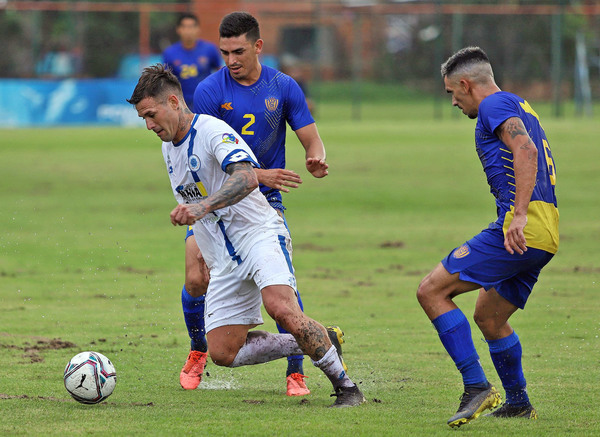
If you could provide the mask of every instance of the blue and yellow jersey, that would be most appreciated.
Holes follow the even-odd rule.
[[[194,92],[199,82],[206,78],[214,71],[220,68],[223,64],[218,48],[214,44],[202,40],[198,40],[195,47],[189,50],[184,48],[181,42],[177,42],[166,49],[163,53],[163,63],[171,68],[173,72],[178,78],[181,84],[185,101],[191,110],[193,107],[193,100]]]
[[[199,84],[194,95],[194,105],[193,112],[212,115],[225,121],[240,135],[250,147],[257,158],[262,169],[285,168],[285,151],[286,121],[294,131],[315,122],[306,104],[304,93],[294,79],[275,69],[262,65],[261,75],[257,82],[249,86],[241,85],[231,77],[228,69],[224,68],[210,76]],[[280,192],[261,185],[260,189],[271,204],[281,202]]]
[[[527,213],[528,220],[524,232],[528,246],[554,253],[558,251],[559,239],[558,227],[559,216],[555,192],[556,180],[556,169],[548,141],[537,114],[527,102],[518,96],[507,92],[497,92],[484,99],[480,104],[475,132],[476,149],[484,169],[490,189],[496,200],[498,219],[492,226],[502,228],[505,233],[514,215],[514,204],[516,188],[512,153],[494,132],[503,122],[512,117],[517,117],[522,120],[528,133],[538,150],[538,165],[536,181]]]

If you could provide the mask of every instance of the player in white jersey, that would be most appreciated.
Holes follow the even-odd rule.
[[[258,166],[255,156],[243,140],[239,138],[225,122],[208,115],[194,115],[189,132],[180,143],[164,142],[162,148],[174,194],[179,203],[184,204],[198,203],[204,197],[217,191],[230,176],[223,170],[230,163],[245,162]],[[210,272],[226,267],[218,264],[226,258],[228,267],[248,257],[250,248],[273,232],[290,238],[283,220],[272,208],[263,208],[269,205],[265,197],[260,195],[254,190],[240,202],[211,213],[201,220],[193,224],[194,229],[204,233],[209,232],[211,244],[207,246],[209,250],[217,246],[227,249],[229,257],[220,257],[220,253],[202,253]]]
[[[302,313],[295,296],[295,279],[291,259],[291,240],[282,219],[269,205],[258,189],[258,182],[254,169],[256,159],[247,144],[224,122],[212,117],[191,114],[184,101],[180,84],[174,75],[161,64],[145,68],[130,99],[149,130],[153,130],[163,141],[163,152],[174,192],[179,204],[170,214],[173,225],[193,225],[195,238],[210,270],[210,278],[206,301],[206,326],[209,354],[216,365],[234,367],[261,363],[296,354],[307,354],[332,382],[337,398],[332,406],[339,407],[355,406],[365,402],[365,397],[344,371],[339,343],[333,344],[324,326]],[[275,334],[251,329],[262,323],[260,310],[261,300],[268,314],[291,334]]]

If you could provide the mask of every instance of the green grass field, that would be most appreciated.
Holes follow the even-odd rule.
[[[328,151],[330,175],[321,181],[311,178],[303,168],[302,149],[293,134],[288,141],[288,166],[302,174],[305,184],[285,197],[295,250],[294,263],[307,314],[324,323],[337,323],[346,331],[345,357],[351,377],[359,383],[369,402],[355,409],[331,410],[330,385],[320,371],[304,361],[312,394],[304,399],[285,397],[285,360],[235,370],[208,365],[208,376],[197,391],[182,391],[177,380],[189,346],[181,310],[180,295],[183,278],[183,229],[170,226],[169,213],[174,205],[157,137],[143,129],[105,128],[3,130],[0,151],[0,434],[5,435],[298,435],[448,435],[447,419],[455,412],[462,389],[460,377],[414,297],[420,280],[444,255],[495,219],[495,207],[473,146],[474,121],[450,114],[450,102],[444,101],[444,119],[433,119],[433,104],[413,102],[404,104],[364,104],[357,122],[348,103],[319,105],[318,125]],[[600,210],[597,191],[600,186],[598,135],[599,119],[551,119],[549,107],[534,107],[541,114],[558,168],[558,192],[561,217],[561,250],[542,274],[525,311],[519,311],[511,320],[523,343],[523,361],[531,398],[540,416],[538,421],[480,419],[456,431],[467,435],[600,435],[597,407],[600,354]],[[91,407],[72,401],[62,384],[63,368],[71,357],[82,350],[96,350],[110,357],[118,371],[117,389],[106,402]],[[472,322],[475,343],[491,382],[500,385],[485,344]],[[473,313],[475,293],[458,297],[456,301],[468,316]],[[274,323],[266,318],[266,329],[274,331]]]

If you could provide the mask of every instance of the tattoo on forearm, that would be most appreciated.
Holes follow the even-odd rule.
[[[202,204],[192,204],[190,207],[191,212],[196,216],[199,217],[203,217],[207,212],[207,207]]]
[[[248,162],[242,162],[238,163],[233,163],[227,166],[226,170],[230,177],[217,192],[207,198],[209,210],[212,211],[228,206],[232,205],[238,202],[248,195],[254,188],[253,182],[256,178],[252,165]]]

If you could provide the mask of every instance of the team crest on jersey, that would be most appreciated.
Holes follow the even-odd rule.
[[[222,136],[222,141],[223,143],[238,144],[238,140],[235,136],[235,135],[227,133],[224,133]]]
[[[265,104],[268,111],[273,112],[277,109],[279,100],[271,96],[271,98],[265,99]]]
[[[188,159],[188,163],[190,170],[197,172],[200,168],[200,160],[198,156],[193,154]]]
[[[458,259],[464,258],[465,257],[470,254],[470,250],[467,244],[463,244],[463,245],[456,249],[453,254],[453,258]]]

